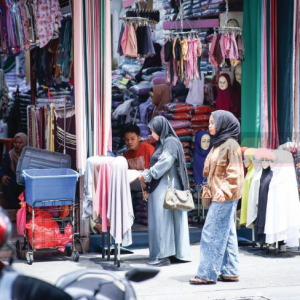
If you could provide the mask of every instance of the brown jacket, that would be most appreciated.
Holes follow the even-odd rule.
[[[205,163],[203,173],[204,177],[208,177],[208,181],[212,192],[212,198],[214,202],[214,197],[219,188],[224,192],[226,202],[227,201],[232,201],[237,200],[241,198],[242,194],[244,179],[244,174],[242,156],[241,150],[239,145],[234,139],[229,139],[224,143],[217,148],[213,147],[207,157]]]

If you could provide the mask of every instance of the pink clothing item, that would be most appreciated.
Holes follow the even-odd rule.
[[[239,58],[239,54],[237,45],[235,35],[233,32],[230,37],[231,41],[231,45],[229,53],[229,59],[234,60],[240,59]]]
[[[197,79],[199,78],[198,65],[197,66],[198,57],[197,52],[198,44],[198,40],[199,39],[195,38],[192,40],[193,44],[193,68],[194,78]]]
[[[229,58],[229,54],[231,46],[231,38],[229,34],[227,33],[225,34],[224,35],[224,43],[225,57],[228,58]]]
[[[200,40],[200,38],[198,38],[197,41],[197,56],[200,57],[201,57],[202,53],[202,44]]]
[[[222,57],[225,58],[225,48],[224,39],[224,35],[221,35],[220,42],[220,48],[222,53]]]
[[[28,17],[27,15],[25,6],[23,1],[19,1],[18,3],[21,14],[22,23],[24,36],[24,48],[25,50],[29,50],[30,46],[30,41],[29,24]]]
[[[209,55],[209,58],[210,62],[214,67],[218,67],[218,63],[216,62],[214,57],[213,56],[214,51],[217,39],[217,36],[218,35],[214,34],[211,47]]]
[[[136,57],[138,57],[137,48],[137,42],[136,33],[133,25],[131,24],[129,27],[129,29],[127,37],[127,42],[126,47],[125,56]]]
[[[100,216],[102,223],[102,232],[107,232],[107,227],[111,225],[110,224],[107,218],[107,212],[109,193],[110,179],[111,165],[113,161],[114,160],[110,160],[102,162],[99,169],[99,174],[96,193],[95,195],[95,199],[93,205],[93,214],[94,214],[93,218],[95,222],[99,215]]]
[[[193,80],[193,68],[194,70],[193,61],[193,41],[190,39],[188,39],[188,44],[187,61],[187,70],[186,68],[187,77],[190,81]]]
[[[129,30],[129,24],[126,24],[125,27],[122,37],[121,43],[122,51],[125,55],[126,50],[127,40],[127,38]]]
[[[60,7],[59,0],[34,0],[33,5],[35,10],[36,22],[36,27],[37,33],[39,40],[39,47],[42,48],[47,45],[54,35],[55,23],[58,23],[58,27],[61,27],[62,16]]]

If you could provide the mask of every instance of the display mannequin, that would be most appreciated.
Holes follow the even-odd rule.
[[[268,199],[269,187],[273,175],[273,171],[271,169],[270,164],[276,160],[275,156],[271,150],[262,148],[256,151],[255,155],[256,159],[261,160],[262,172],[260,180],[260,185],[258,199],[258,209],[257,218],[255,222],[255,228],[257,236],[257,240],[261,245],[265,243],[265,232],[266,216]]]
[[[204,131],[199,131],[196,133],[195,140],[195,150],[193,166],[194,178],[197,189],[201,189],[202,184],[203,180],[203,173],[204,163],[207,156],[211,149],[211,138],[208,132]]]
[[[242,75],[242,66],[240,62],[235,68],[234,71],[234,77],[233,88],[237,96],[238,110],[238,118],[242,117],[241,116],[241,93]]]
[[[244,164],[247,170],[247,174],[245,178],[242,197],[241,206],[240,226],[241,225],[246,225],[247,219],[247,214],[248,200],[249,192],[253,176],[255,172],[255,170],[253,166],[254,157],[256,149],[252,148],[248,148],[244,153]]]
[[[219,75],[218,86],[218,94],[216,100],[215,99],[216,105],[216,109],[219,110],[223,110],[232,112],[236,117],[238,117],[239,107],[238,98],[231,84],[230,77],[227,73],[223,73]]]

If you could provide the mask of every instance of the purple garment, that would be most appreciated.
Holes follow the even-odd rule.
[[[191,126],[191,122],[187,120],[173,120],[169,121],[169,122],[173,128],[173,129],[177,129],[186,128]]]
[[[210,135],[209,134],[209,133],[205,131],[199,131],[196,133],[195,140],[195,150],[193,164],[193,170],[195,183],[198,185],[202,184],[203,180],[203,175],[204,163],[206,158],[212,147],[212,143],[210,143],[210,146],[208,150],[203,150],[201,147],[201,140],[204,134]]]
[[[149,95],[149,92],[151,88],[151,83],[146,81],[143,81],[138,84],[134,86],[133,86],[128,90],[134,94],[140,96],[145,96]]]
[[[141,123],[136,125],[140,128],[140,133],[141,137],[148,137],[149,133],[149,129],[146,124]]]
[[[151,112],[154,106],[155,105],[151,102],[151,98],[149,98],[146,102],[142,103],[139,108],[140,112],[140,119],[141,123],[146,124],[148,123],[148,120],[149,110],[151,114]]]

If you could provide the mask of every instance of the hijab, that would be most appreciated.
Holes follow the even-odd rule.
[[[9,151],[9,153],[11,161],[11,170],[14,172],[16,172],[16,169],[19,157],[20,157],[20,153],[17,153],[14,148],[13,149]],[[14,142],[17,137],[21,138],[25,147],[26,145],[27,147],[27,135],[23,133],[17,133],[14,138]]]
[[[210,137],[209,133],[205,131],[199,131],[196,133],[195,140],[195,151],[193,165],[193,170],[195,182],[198,185],[202,184],[203,180],[203,175],[204,163],[206,158],[212,147],[212,141],[210,141],[209,149],[205,150],[201,147],[202,136],[207,135]]]
[[[228,87],[224,90],[218,89],[218,94],[216,100],[215,99],[216,105],[216,109],[219,110],[224,110],[232,112],[236,117],[238,117],[239,105],[238,97],[236,93],[231,84],[231,80],[229,75],[225,73],[221,73],[219,77],[225,77],[226,80],[228,84]]]
[[[214,147],[218,147],[229,139],[233,139],[237,141],[238,141],[239,136],[240,132],[240,124],[236,117],[230,112],[222,110],[217,110],[219,111],[212,112],[212,114],[216,128],[216,134],[217,135],[213,136],[212,145]]]
[[[154,112],[152,117],[158,116],[158,112],[156,111],[160,111],[162,109],[163,105],[171,102],[170,89],[168,85],[167,84],[163,84],[161,85],[153,86],[153,96],[152,101],[156,108]]]
[[[163,151],[164,150],[168,150],[169,153],[176,158],[178,170],[184,190],[188,190],[188,179],[186,175],[186,167],[185,158],[182,145],[175,132],[169,122],[166,118],[161,116],[156,116],[158,117],[153,118],[147,126],[158,135],[161,136],[155,147],[155,151],[152,156],[150,160],[150,167],[153,167],[158,160]],[[161,178],[157,180],[153,179],[150,185],[150,193],[156,189],[160,182]]]

